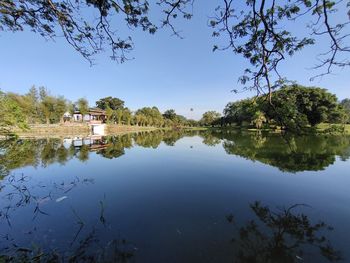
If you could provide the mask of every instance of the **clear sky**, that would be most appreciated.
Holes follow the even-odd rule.
[[[118,64],[110,60],[107,53],[96,57],[96,65],[92,66],[70,47],[62,38],[55,41],[47,41],[38,35],[30,32],[19,32],[15,33],[5,32],[0,32],[0,42],[2,47],[0,51],[0,90],[7,91],[26,93],[32,85],[45,86],[55,95],[62,95],[73,101],[81,97],[87,98],[93,107],[97,99],[107,96],[117,97],[125,101],[126,105],[133,110],[145,106],[156,106],[162,111],[171,108],[175,109],[178,114],[197,119],[207,110],[215,110],[221,112],[228,102],[244,98],[254,94],[246,92],[235,94],[230,90],[242,88],[237,81],[242,72],[247,65],[245,61],[229,51],[212,53],[212,47],[216,40],[211,37],[212,30],[207,26],[208,18],[218,3],[214,1],[204,1],[194,6],[194,16],[192,20],[178,22],[177,27],[182,30],[183,39],[172,36],[170,30],[161,30],[153,36],[136,30],[131,33],[135,43],[135,49],[130,55],[136,58],[123,64]],[[288,78],[304,85],[321,86],[336,94],[341,99],[350,96],[349,84],[350,70],[346,69],[336,71],[332,74],[312,82],[308,79],[316,73],[310,69],[316,62],[316,54],[323,51],[323,45],[309,48],[301,54],[289,59],[283,64],[282,71]]]

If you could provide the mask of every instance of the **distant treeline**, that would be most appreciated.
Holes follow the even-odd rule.
[[[44,123],[48,124],[61,123],[65,121],[64,114],[69,112],[72,116],[74,112],[78,111],[83,115],[88,113],[90,107],[96,107],[105,111],[107,120],[107,123],[130,125],[163,127],[176,126],[174,127],[188,126],[197,126],[198,122],[194,120],[188,119],[183,116],[178,114],[172,109],[167,110],[162,114],[157,107],[144,107],[133,112],[129,108],[124,105],[124,101],[118,98],[112,97],[108,97],[102,98],[96,101],[96,105],[89,105],[88,101],[84,98],[80,98],[76,102],[72,102],[62,96],[57,96],[51,95],[49,91],[43,87],[36,88],[34,85],[27,93],[23,95],[11,92],[0,92],[0,126],[2,132],[9,130],[13,126],[24,128],[29,124],[37,124]]]
[[[313,87],[306,87],[295,84],[283,87],[272,94],[271,104],[266,96],[258,96],[238,101],[228,103],[223,111],[223,116],[215,111],[206,111],[199,121],[193,120],[177,114],[172,108],[162,113],[156,106],[150,107],[144,107],[132,112],[121,99],[111,96],[99,99],[94,105],[90,105],[85,98],[80,98],[76,102],[72,102],[62,96],[52,96],[45,87],[37,88],[33,86],[26,94],[22,95],[10,92],[5,93],[0,91],[0,134],[10,130],[13,126],[24,128],[29,124],[45,123],[50,124],[65,122],[64,114],[68,112],[71,115],[78,110],[83,115],[89,112],[90,107],[96,107],[105,111],[107,123],[113,123],[121,125],[130,125],[164,127],[222,126],[240,126],[262,128],[280,127],[284,129],[294,130],[306,127],[313,127],[322,122],[346,124],[350,122],[350,99],[345,99],[339,102],[336,96],[325,89]]]

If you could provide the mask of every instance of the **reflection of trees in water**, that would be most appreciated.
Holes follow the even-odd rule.
[[[38,157],[38,147],[40,147],[40,142],[36,141],[32,142],[28,140],[8,140],[4,141],[0,141],[0,166],[4,170],[11,170],[16,168],[30,165],[36,167],[38,164],[40,158],[40,154]]]
[[[75,158],[83,162],[89,159],[90,152],[94,151],[98,154],[109,159],[117,158],[125,154],[125,148],[132,148],[134,144],[142,147],[151,148],[157,148],[162,141],[167,145],[173,146],[176,141],[186,136],[193,136],[199,133],[195,131],[173,130],[155,130],[157,131],[142,132],[131,134],[127,134],[115,136],[108,136],[97,139],[82,138],[76,139],[81,143],[77,145],[73,142],[67,147],[61,139],[56,139],[52,138],[32,140],[27,139],[0,141],[0,168],[3,174],[7,174],[7,171],[22,167],[29,166],[37,167],[39,166],[46,167],[54,163],[66,164],[70,159]]]
[[[40,216],[48,217],[51,215],[45,212],[44,204],[56,202],[64,198],[57,198],[81,185],[94,183],[92,179],[83,179],[77,177],[70,181],[53,182],[51,185],[44,185],[41,183],[33,183],[32,178],[22,175],[11,175],[1,182],[1,188],[0,195],[2,206],[0,212],[0,221],[3,228],[1,237],[0,262],[129,262],[134,256],[135,248],[133,244],[123,239],[114,239],[107,241],[101,240],[97,231],[101,228],[108,228],[109,226],[104,214],[104,200],[100,202],[100,211],[96,211],[96,217],[100,220],[92,226],[87,225],[72,208],[72,216],[77,219],[69,221],[65,220],[64,224],[68,227],[69,224],[78,226],[77,233],[72,233],[73,239],[60,242],[60,247],[51,247],[45,241],[45,237],[35,243],[29,244],[22,239],[22,236],[15,236],[11,234],[11,226],[17,221],[13,218],[19,216],[15,214],[20,210],[32,210],[33,215],[32,220],[34,227],[28,231],[22,230],[27,235],[33,235],[42,226],[34,221]],[[10,227],[7,234],[4,232],[6,223]],[[85,228],[88,228],[85,234],[81,231]],[[51,236],[50,239],[55,239],[55,236]]]
[[[36,167],[41,166],[45,167],[54,163],[59,163],[63,165],[73,157],[83,162],[88,160],[90,153],[94,151],[101,156],[110,159],[119,157],[125,154],[125,148],[131,148],[135,145],[148,148],[157,148],[161,142],[172,147],[180,138],[198,135],[203,138],[203,143],[209,146],[214,146],[221,143],[227,153],[241,156],[245,158],[258,161],[278,168],[283,171],[295,172],[309,170],[321,170],[334,163],[337,155],[342,161],[350,158],[350,136],[327,135],[293,136],[283,136],[279,134],[271,134],[244,132],[223,131],[217,130],[210,131],[172,130],[157,130],[155,131],[104,137],[93,140],[88,143],[80,139],[82,143],[78,146],[73,144],[67,147],[61,139],[18,140],[0,141],[0,169],[5,173],[13,169],[26,166]]]
[[[233,215],[228,215],[226,220],[234,226],[235,236],[232,241],[236,248],[235,262],[250,263],[250,262],[259,263],[277,263],[281,262],[288,263],[304,261],[305,256],[307,258],[305,262],[319,262],[315,257],[320,256],[331,262],[342,261],[341,253],[335,249],[325,235],[326,231],[332,230],[332,227],[321,221],[317,223],[313,224],[307,215],[296,211],[304,205],[294,205],[290,207],[273,211],[267,206],[260,205],[260,202],[254,202],[250,207],[258,220],[252,220],[239,228],[236,224]]]
[[[97,151],[97,154],[99,154],[104,157],[110,159],[117,158],[125,154],[125,148],[131,148],[132,146],[132,139],[130,135],[126,134],[127,135],[118,136],[114,136],[108,137],[105,139],[106,143],[106,147],[102,149]]]
[[[90,153],[89,146],[84,144],[79,148],[79,150],[77,156],[77,157],[80,161],[85,162],[89,159],[89,151]]]
[[[134,140],[136,145],[141,146],[147,148],[157,148],[161,142],[163,138],[163,134],[161,130],[155,130],[157,131],[149,132],[142,132],[135,134],[134,135]]]
[[[181,130],[158,130],[150,132],[142,132],[135,134],[134,135],[134,140],[136,145],[147,148],[157,148],[160,144],[162,142],[169,146],[174,146],[176,142],[180,139],[184,137],[188,137],[198,135],[198,131],[184,130],[179,129]]]
[[[223,147],[227,153],[241,156],[248,159],[255,160],[277,167],[283,171],[295,172],[309,170],[317,171],[321,170],[335,162],[336,156],[340,156],[342,160],[347,160],[350,156],[350,136],[323,135],[295,136],[283,136],[279,134],[260,134],[237,132],[223,132],[217,136],[224,140]]]
[[[255,217],[242,226],[237,224],[232,214],[226,216],[227,221],[233,226],[232,241],[235,253],[233,262],[251,263],[306,262],[318,262],[321,257],[332,262],[338,261],[342,259],[340,252],[335,249],[327,237],[327,232],[333,228],[321,221],[314,223],[300,210],[306,205],[294,205],[288,208],[279,209],[274,211],[258,202],[254,202],[250,207]],[[70,225],[74,226],[75,232],[70,233],[71,239],[60,242],[58,247],[53,247],[42,236],[36,245],[27,244],[21,235],[12,235],[10,227],[8,233],[2,232],[1,236],[5,245],[1,244],[0,255],[0,262],[129,262],[133,260],[137,250],[132,243],[120,238],[116,238],[109,240],[104,239],[101,230],[111,231],[112,226],[105,215],[106,197],[99,201],[100,205],[93,216],[95,220],[82,218],[73,208],[71,218],[64,221],[65,227],[71,229]],[[90,179],[77,177],[70,180],[52,182],[48,185],[31,181],[34,178],[21,175],[9,175],[1,183],[0,197],[2,206],[0,212],[0,222],[2,226],[14,224],[13,217],[17,216],[16,211],[24,209],[33,211],[32,222],[35,227],[28,231],[22,230],[30,236],[42,226],[35,221],[40,217],[51,217],[43,204],[52,204],[63,198],[56,198],[85,185],[90,185],[94,182]],[[47,239],[56,239],[55,231]],[[212,241],[207,239],[208,244]],[[60,206],[55,209],[63,208]]]
[[[208,146],[215,146],[221,142],[221,140],[214,131],[206,130],[208,131],[203,131],[199,134],[203,139],[203,143]]]
[[[41,166],[45,167],[49,165],[57,162],[63,165],[72,157],[67,149],[63,146],[63,142],[58,139],[43,139],[39,140],[14,140],[0,141],[0,165],[1,169],[9,171],[14,169],[27,166],[31,166],[36,167]]]
[[[23,247],[0,253],[0,262],[49,262],[53,263],[74,262],[122,262],[124,263],[131,262],[134,256],[135,250],[134,245],[124,240],[114,239],[108,242],[101,242],[93,229],[89,234],[79,240],[79,246],[73,248],[69,251],[60,252],[59,249],[53,249],[47,250],[37,246],[29,247]]]

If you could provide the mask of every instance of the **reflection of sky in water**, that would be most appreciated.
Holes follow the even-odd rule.
[[[29,166],[11,171],[18,175],[22,173],[31,178],[29,183],[34,194],[45,195],[54,184],[61,185],[63,190],[52,190],[52,200],[44,201],[40,207],[48,216],[40,214],[33,221],[33,206],[16,209],[11,216],[11,228],[3,222],[0,228],[2,233],[9,232],[21,245],[32,241],[50,246],[69,248],[69,243],[79,228],[76,215],[84,222],[84,227],[79,236],[84,237],[94,226],[101,241],[116,238],[124,238],[134,243],[137,262],[189,262],[196,261],[209,262],[215,259],[216,262],[225,262],[233,258],[231,226],[227,222],[225,216],[233,212],[238,223],[242,224],[254,216],[248,205],[257,200],[272,208],[302,203],[311,205],[301,210],[314,222],[321,220],[333,226],[335,230],[326,234],[336,247],[346,253],[350,234],[350,210],[348,206],[350,199],[349,189],[350,181],[348,174],[350,161],[342,161],[337,157],[335,162],[321,171],[308,171],[292,173],[284,172],[275,167],[235,155],[228,155],[220,143],[214,146],[208,146],[202,143],[203,137],[183,137],[172,147],[162,143],[156,149],[137,146],[125,150],[125,154],[117,158],[109,159],[93,152],[89,152],[89,159],[83,163],[74,157],[64,165],[56,163],[43,167],[34,168]],[[102,226],[100,220],[101,202],[103,203],[106,226]],[[54,200],[63,196],[68,197],[58,203]],[[70,191],[70,182],[76,182]],[[320,258],[311,256],[312,261]],[[83,181],[84,177],[93,181]],[[26,233],[33,230],[33,234]]]

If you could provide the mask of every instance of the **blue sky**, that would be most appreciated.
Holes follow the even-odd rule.
[[[208,17],[212,14],[216,5],[215,1],[205,1],[211,3],[195,4],[194,9],[194,16],[192,20],[178,22],[177,26],[182,30],[183,39],[172,36],[170,30],[163,29],[154,35],[150,35],[136,30],[131,33],[135,43],[135,50],[130,54],[134,59],[123,64],[118,64],[110,60],[107,53],[97,56],[93,67],[69,46],[62,37],[54,41],[47,41],[38,35],[27,31],[14,33],[6,32],[0,32],[0,39],[2,47],[0,51],[0,90],[7,91],[26,93],[32,85],[45,86],[55,95],[63,95],[73,101],[81,97],[87,98],[92,106],[97,99],[107,96],[112,96],[120,98],[125,101],[126,105],[133,110],[145,106],[156,106],[162,111],[172,108],[178,113],[197,120],[206,110],[216,110],[221,112],[228,102],[254,95],[248,92],[234,94],[230,90],[242,88],[237,81],[242,72],[247,65],[245,61],[229,51],[215,52],[210,51],[217,40],[211,37],[212,30],[207,26]],[[337,70],[332,74],[312,82],[308,79],[316,73],[310,69],[316,62],[316,54],[322,51],[326,43],[306,49],[302,54],[296,55],[283,63],[282,72],[290,79],[304,85],[321,86],[336,94],[340,99],[350,97],[349,84],[350,69]],[[305,29],[300,28],[301,32]]]

